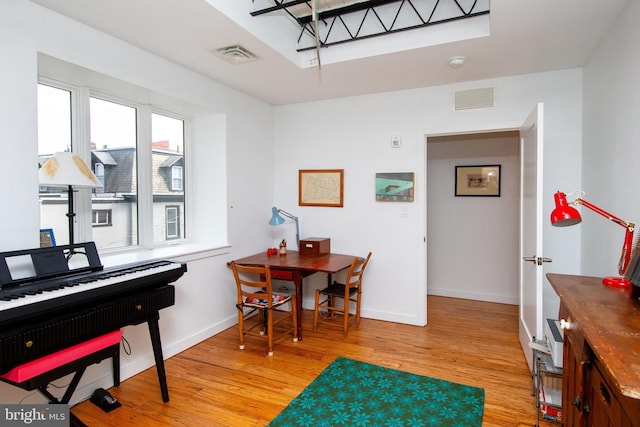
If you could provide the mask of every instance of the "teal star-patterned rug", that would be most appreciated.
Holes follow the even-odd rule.
[[[344,358],[339,356],[270,423],[269,427],[283,427],[304,426],[310,427],[337,426],[365,426],[414,427],[422,426],[447,427],[473,427],[482,425],[484,402],[484,393],[483,389],[432,378]]]

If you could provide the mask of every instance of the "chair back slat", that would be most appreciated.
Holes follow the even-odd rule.
[[[272,284],[271,273],[269,265],[257,267],[258,266],[240,265],[232,261],[231,265],[237,287],[238,299],[238,305],[248,298],[257,299],[263,299],[268,301],[268,307],[272,306]]]

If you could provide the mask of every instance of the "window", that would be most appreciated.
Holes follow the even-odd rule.
[[[157,243],[165,240],[178,238],[184,235],[184,223],[180,219],[184,217],[184,187],[183,183],[184,155],[184,140],[185,126],[184,121],[164,114],[154,113],[151,116],[151,149],[154,167],[153,194],[153,241]]]
[[[69,151],[72,147],[71,137],[72,133],[71,118],[72,92],[66,87],[56,87],[40,84],[38,88],[38,142],[39,146],[38,155],[38,166],[44,164],[48,158],[57,152]],[[62,245],[69,243],[67,214],[68,195],[65,189],[40,186],[41,229],[51,229],[56,237],[57,244]]]
[[[112,209],[99,209],[92,211],[92,226],[108,226],[112,225],[111,221],[111,217]]]
[[[94,173],[99,180],[104,186],[104,165],[101,163],[97,162],[94,166]]]
[[[176,191],[180,191],[183,187],[182,183],[183,181],[182,166],[173,166],[171,169],[172,178],[171,183],[171,189]]]
[[[60,151],[73,151],[86,161],[103,184],[103,188],[78,191],[75,201],[76,223],[75,227],[76,241],[95,241],[98,249],[111,249],[133,247],[149,247],[167,240],[185,237],[185,135],[189,122],[179,114],[158,109],[145,102],[119,98],[88,88],[42,78],[38,86],[39,166],[54,153]],[[40,187],[41,227],[54,229],[62,245],[68,233],[67,204],[67,190]]]
[[[137,161],[137,122],[138,108],[113,100],[90,96],[90,129],[91,141],[90,145],[93,169],[96,170],[96,163],[102,164],[104,168],[102,180],[103,188],[95,190],[93,199],[98,203],[104,204],[105,200],[97,200],[105,196],[111,200],[112,228],[106,233],[92,233],[92,237],[98,248],[118,248],[134,246],[139,244],[138,222],[139,202],[136,165]]]
[[[165,210],[166,226],[166,239],[175,239],[180,237],[180,225],[179,214],[180,210],[178,206],[166,206]]]

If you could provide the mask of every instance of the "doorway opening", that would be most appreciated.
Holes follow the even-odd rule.
[[[433,295],[517,305],[519,301],[520,165],[520,134],[518,130],[501,131],[426,137],[427,246],[427,295]],[[456,166],[481,166],[499,165],[499,195],[464,194],[456,189]]]

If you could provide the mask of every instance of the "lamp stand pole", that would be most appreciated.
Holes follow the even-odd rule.
[[[68,217],[69,237],[69,245],[74,245],[74,219],[76,215],[74,212],[74,200],[73,189],[72,185],[68,185],[68,211],[66,215]]]

